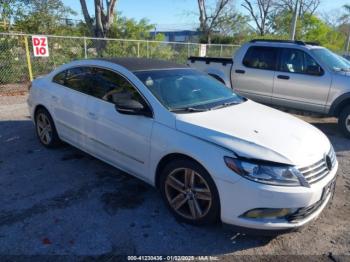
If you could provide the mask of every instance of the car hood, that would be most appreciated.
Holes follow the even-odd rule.
[[[234,152],[239,156],[300,166],[308,165],[321,159],[330,148],[330,144],[328,139],[321,131],[307,123],[295,117],[249,100],[243,103],[216,110],[195,113],[181,114],[176,114],[176,128],[180,131],[203,140],[210,142]]]

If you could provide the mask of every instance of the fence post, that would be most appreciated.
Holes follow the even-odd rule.
[[[137,42],[137,57],[140,57],[140,42]]]
[[[87,58],[87,48],[86,37],[84,37],[84,54],[86,60]]]
[[[188,41],[187,48],[187,58],[191,57],[190,56],[190,44]]]
[[[222,43],[221,45],[220,52],[220,57],[222,57],[223,47]]]
[[[149,58],[149,42],[150,41],[146,40],[147,52],[147,58]]]
[[[31,63],[30,54],[28,42],[28,36],[24,36],[24,40],[26,52],[26,56],[28,68],[30,81],[33,81],[32,67]]]

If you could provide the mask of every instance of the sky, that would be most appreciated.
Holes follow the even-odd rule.
[[[152,23],[157,25],[157,30],[163,30],[186,29],[195,28],[198,24],[198,19],[195,15],[197,12],[197,0],[118,0],[117,5],[117,11],[122,13],[123,16],[139,20],[143,18],[147,18]],[[318,11],[320,13],[324,13],[334,11],[335,9],[339,9],[345,4],[350,4],[350,0],[321,0],[321,4]],[[63,0],[64,3],[69,6],[78,13],[76,19],[83,19],[81,10],[80,1],[76,0]],[[93,7],[93,0],[86,0],[88,7],[90,10],[90,14],[94,14]],[[242,0],[236,0],[236,6],[237,10],[245,12],[241,5]]]

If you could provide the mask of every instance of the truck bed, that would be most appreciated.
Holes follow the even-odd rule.
[[[188,60],[187,64],[191,67],[199,70],[208,74],[212,76],[218,80],[224,83],[226,86],[231,87],[231,78],[230,80],[232,65],[233,67],[233,59],[231,58],[209,57],[200,57],[192,56],[188,58]]]

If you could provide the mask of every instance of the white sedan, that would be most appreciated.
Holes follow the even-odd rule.
[[[206,224],[218,221],[246,228],[269,230],[285,230],[300,227],[318,216],[332,196],[338,164],[332,146],[326,136],[316,128],[292,116],[259,104],[238,95],[218,81],[200,72],[183,65],[157,60],[130,58],[76,60],[58,68],[46,76],[33,81],[28,100],[29,107],[39,140],[45,147],[54,148],[62,140],[86,152],[159,188],[168,207],[179,220],[195,224]]]

